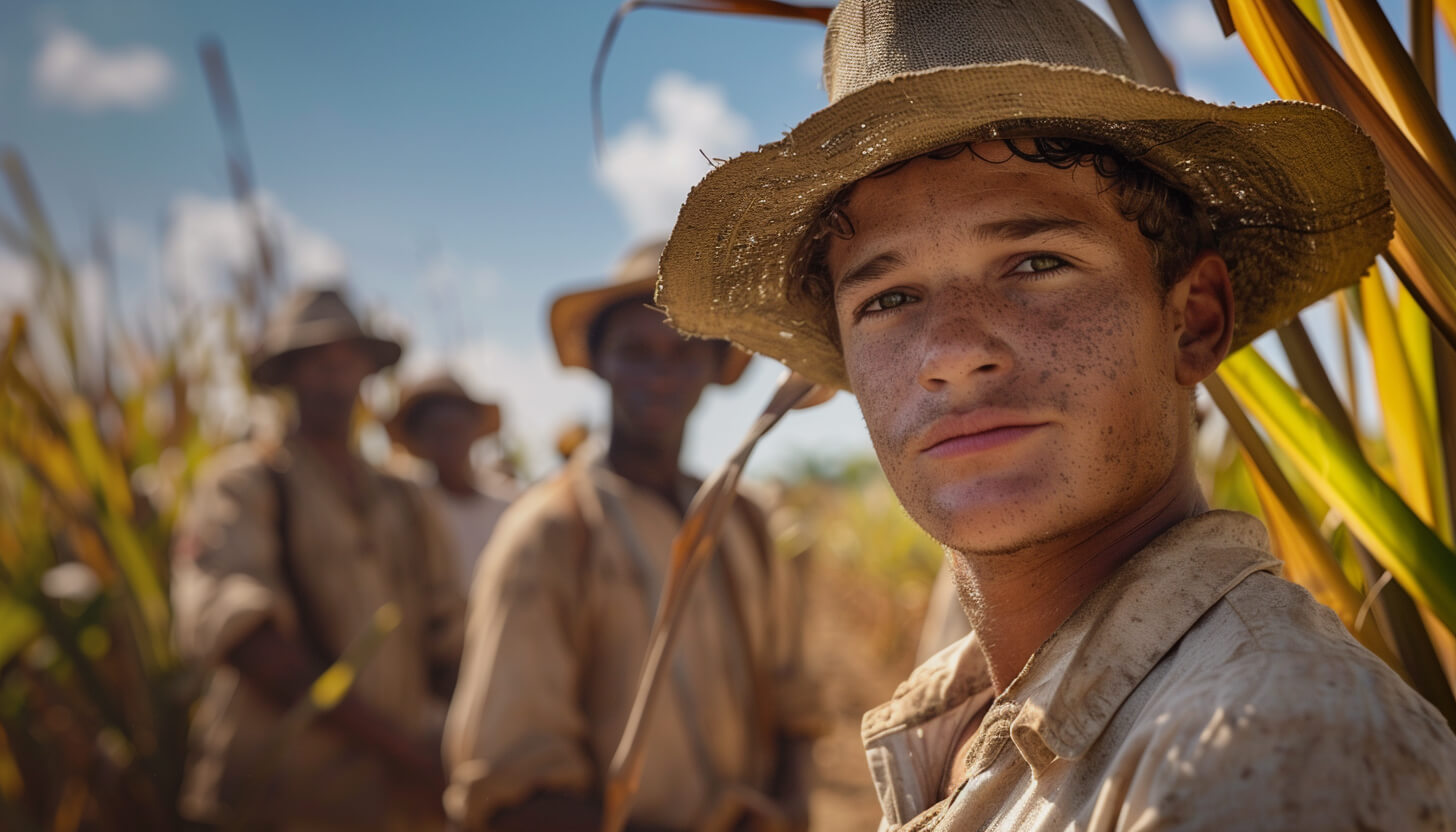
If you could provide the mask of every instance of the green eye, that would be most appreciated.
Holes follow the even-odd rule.
[[[1039,254],[1028,257],[1020,262],[1012,271],[1016,273],[1030,273],[1035,274],[1055,271],[1067,265],[1066,261],[1053,255]]]
[[[893,290],[875,297],[865,307],[865,311],[885,311],[912,302],[913,298],[907,292]]]

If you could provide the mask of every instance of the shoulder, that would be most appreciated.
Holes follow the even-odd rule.
[[[272,489],[270,463],[274,451],[257,443],[241,442],[220,449],[198,467],[190,493],[191,503],[205,505],[219,498],[250,503],[263,499]]]
[[[491,560],[530,556],[535,559],[545,558],[555,563],[568,556],[575,558],[587,547],[587,528],[575,491],[572,472],[563,472],[528,489],[504,510],[488,545]]]
[[[1319,827],[1440,828],[1456,823],[1456,737],[1441,716],[1386,665],[1348,636],[1336,618],[1300,588],[1268,573],[1247,578],[1199,622],[1180,643],[1129,741],[1141,759],[1138,788],[1161,816],[1224,820],[1236,827],[1263,828]]]

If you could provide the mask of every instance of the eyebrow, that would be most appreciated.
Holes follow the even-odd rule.
[[[996,241],[1013,240],[1049,232],[1074,232],[1085,234],[1089,233],[1090,225],[1084,221],[1054,214],[1043,214],[1039,215],[1028,215],[989,222],[971,228],[968,233],[971,239],[979,241]]]
[[[1091,234],[1090,225],[1084,221],[1052,214],[1022,216],[984,223],[968,229],[965,233],[974,241],[983,242],[1014,240],[1051,232],[1071,232],[1085,237]],[[899,252],[892,250],[878,255],[849,272],[835,284],[833,292],[835,297],[858,285],[872,281],[905,264],[905,260]]]
[[[833,293],[836,298],[842,293],[856,285],[872,281],[905,264],[904,258],[897,252],[891,251],[880,254],[858,266],[838,281],[834,286]]]

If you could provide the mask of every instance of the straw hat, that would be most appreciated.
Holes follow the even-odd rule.
[[[746,349],[776,358],[817,382],[848,389],[841,352],[812,314],[788,301],[785,288],[802,276],[801,240],[826,202],[842,188],[888,165],[956,143],[1030,136],[1076,139],[1105,145],[1146,166],[1189,195],[1209,215],[1217,248],[1230,267],[1236,306],[1234,349],[1288,319],[1309,303],[1358,279],[1391,237],[1393,225],[1382,165],[1370,140],[1337,111],[1309,103],[1281,101],[1246,108],[1215,105],[1140,83],[1129,48],[1098,16],[1074,0],[842,0],[828,22],[823,80],[831,103],[778,140],[734,159],[710,172],[688,197],[663,256],[657,299],[674,325],[691,334],[726,338]]]
[[[269,323],[251,361],[251,377],[257,385],[276,386],[282,383],[287,358],[301,350],[338,342],[356,342],[374,362],[376,372],[398,362],[403,349],[399,343],[366,332],[338,289],[329,288],[298,289],[288,297]]]
[[[593,369],[588,338],[591,327],[598,315],[617,302],[640,296],[651,299],[657,280],[659,260],[666,240],[655,240],[641,245],[634,249],[620,262],[606,286],[569,293],[558,297],[551,306],[549,319],[551,332],[562,366]],[[732,348],[724,361],[717,383],[730,386],[739,379],[751,357],[748,353]]]
[[[455,402],[466,406],[476,411],[478,418],[474,439],[486,437],[499,431],[501,424],[501,411],[497,404],[479,401],[469,395],[458,381],[446,372],[440,372],[426,377],[404,388],[401,393],[401,401],[395,413],[384,426],[392,439],[414,453],[413,443],[414,439],[407,427],[412,414],[424,405],[439,402]]]

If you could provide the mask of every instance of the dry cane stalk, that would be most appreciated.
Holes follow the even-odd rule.
[[[815,385],[797,373],[788,373],[736,451],[700,488],[673,543],[667,577],[652,630],[634,703],[608,772],[602,830],[606,832],[620,832],[625,826],[639,783],[642,769],[646,723],[651,713],[686,604],[696,578],[715,552],[724,519],[736,496],[736,486],[746,462],[757,443],[789,410],[808,398]]]

